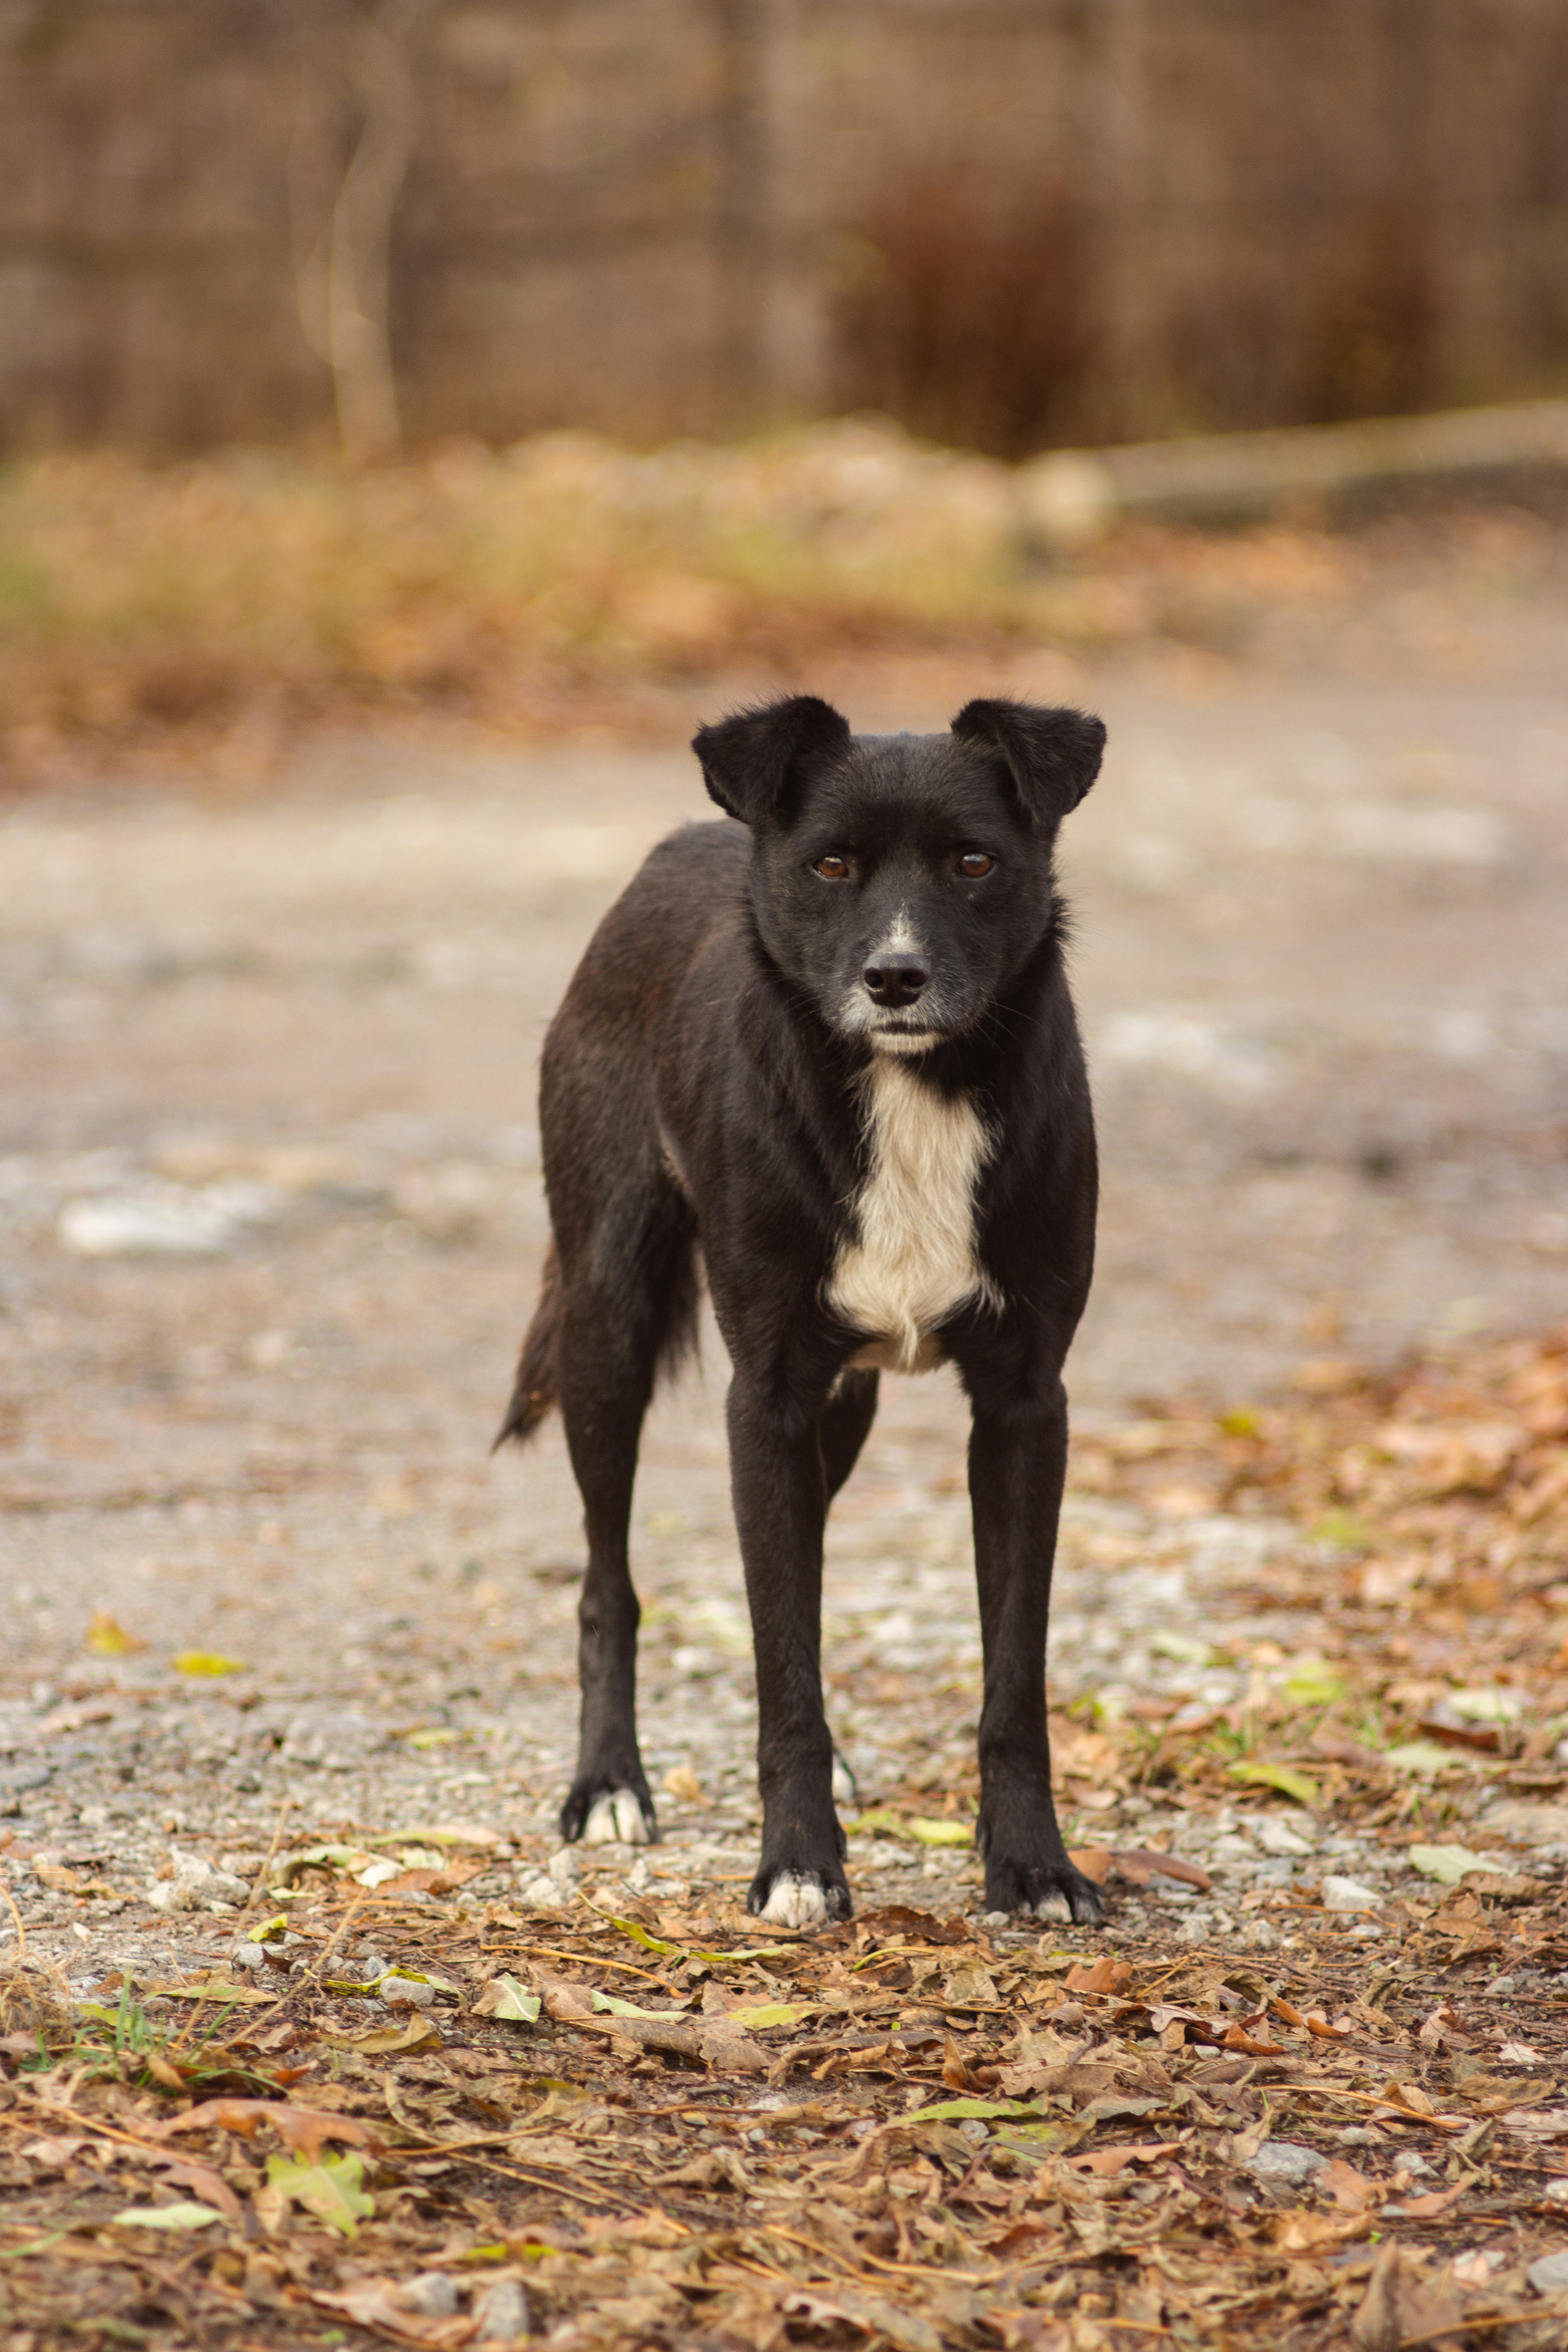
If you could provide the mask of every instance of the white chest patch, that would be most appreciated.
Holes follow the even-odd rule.
[[[974,1249],[974,1190],[992,1144],[976,1110],[966,1098],[943,1097],[893,1055],[878,1055],[864,1082],[870,1170],[855,1203],[858,1236],[842,1250],[827,1287],[828,1305],[870,1338],[854,1363],[907,1371],[931,1370],[941,1359],[931,1334],[963,1302],[989,1291]]]

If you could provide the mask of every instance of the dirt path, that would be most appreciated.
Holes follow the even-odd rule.
[[[181,1844],[249,1875],[290,1801],[290,1834],[478,1819],[543,1862],[571,1745],[577,1508],[555,1430],[526,1458],[486,1459],[543,1236],[531,1097],[541,1030],[598,912],[649,842],[707,806],[687,757],[585,751],[457,761],[370,746],[327,760],[272,802],[222,814],[168,799],[21,806],[0,826],[0,1487],[8,1630],[0,1801],[19,1841],[117,1891],[90,1904],[13,1867],[35,1950],[68,1960],[79,1981],[200,1943],[227,1949],[221,1915],[159,1914],[142,1896]],[[1176,1390],[1245,1404],[1310,1357],[1385,1356],[1418,1338],[1543,1322],[1568,1311],[1568,702],[1462,691],[1174,700],[1111,695],[1112,758],[1070,836],[1081,986],[1107,1161],[1102,1273],[1071,1378],[1079,1426],[1089,1432]],[[936,1786],[973,1736],[976,1666],[956,1391],[941,1380],[889,1384],[885,1415],[834,1524],[828,1641],[837,1727],[868,1794],[917,1757]],[[648,1610],[644,1703],[651,1775],[694,1770],[705,1800],[671,1802],[661,1869],[731,1890],[749,1866],[751,1707],[745,1622],[720,1436],[721,1351],[709,1345],[706,1373],[658,1408],[637,1502],[638,1569]],[[1132,1519],[1086,1496],[1072,1506],[1052,1668],[1061,1693],[1193,1675],[1149,1645],[1208,1592],[1254,1580],[1279,1532],[1221,1517]],[[966,1855],[903,1858],[933,1895],[972,1898]],[[99,1611],[147,1647],[110,1659],[84,1646]],[[206,1237],[212,1254],[127,1254],[150,1216],[166,1241]],[[211,1678],[170,1671],[185,1652],[237,1659],[246,1670]]]

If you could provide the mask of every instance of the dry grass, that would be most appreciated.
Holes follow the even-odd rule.
[[[364,469],[280,453],[237,453],[157,469],[106,454],[51,457],[0,470],[0,788],[187,757],[214,782],[265,778],[305,730],[433,718],[538,736],[590,725],[643,737],[687,733],[696,700],[797,686],[845,691],[846,670],[916,659],[929,686],[943,655],[961,678],[1033,688],[1026,666],[1042,651],[1096,656],[1130,651],[1396,674],[1521,671],[1557,631],[1565,543],[1560,529],[1524,514],[1459,509],[1345,535],[1303,520],[1226,535],[1127,528],[1063,569],[1031,563],[1017,525],[1013,475],[1000,461],[924,446],[885,421],[858,418],[733,446],[686,443],[642,455],[585,433],[548,435],[498,456],[467,444],[416,463]]]
[[[232,726],[245,713],[284,730],[321,714],[443,708],[506,723],[545,723],[561,698],[746,663],[784,674],[830,646],[1026,631],[1030,593],[1014,547],[1006,474],[995,464],[921,448],[892,428],[848,423],[737,449],[682,446],[641,457],[584,434],[547,436],[499,457],[463,448],[418,465],[364,471],[280,456],[243,455],[151,471],[112,456],[71,456],[14,467],[0,480],[0,737],[23,772],[65,744],[118,745],[152,732]]]
[[[0,1962],[0,2036],[37,2036],[49,2047],[69,2042],[71,2035],[70,1989],[62,1970],[52,1962],[12,1956]]]

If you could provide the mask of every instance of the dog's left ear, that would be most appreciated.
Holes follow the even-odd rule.
[[[847,751],[853,739],[847,720],[820,698],[797,695],[701,728],[692,740],[710,797],[730,814],[752,827],[781,811],[790,790],[808,763],[825,764]]]
[[[1040,707],[1005,698],[971,700],[953,719],[951,732],[962,741],[989,746],[1003,758],[1026,812],[1037,822],[1055,824],[1076,807],[1092,785],[1100,770],[1107,733],[1101,719],[1069,708]]]

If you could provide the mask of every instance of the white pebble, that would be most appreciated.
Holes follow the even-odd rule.
[[[1361,1882],[1352,1878],[1328,1874],[1321,1882],[1321,1899],[1325,1908],[1331,1912],[1349,1914],[1381,1909],[1384,1898],[1381,1894]]]

